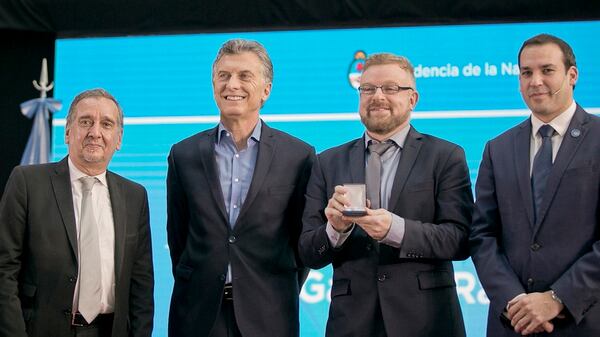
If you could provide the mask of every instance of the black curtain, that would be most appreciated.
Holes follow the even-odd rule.
[[[0,30],[0,43],[1,47],[0,58],[0,141],[1,146],[0,183],[0,191],[4,191],[5,184],[14,166],[19,164],[31,130],[32,121],[21,114],[20,109],[20,104],[29,99],[39,97],[39,92],[31,85],[34,79],[39,81],[42,58],[47,58],[49,75],[52,80],[54,71],[55,34],[49,33],[8,30]],[[52,90],[47,96],[52,97]]]

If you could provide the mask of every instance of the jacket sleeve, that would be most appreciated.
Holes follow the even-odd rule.
[[[581,322],[592,306],[596,305],[600,298],[600,241],[596,236],[596,240],[591,246],[584,255],[580,256],[550,287],[552,288],[563,302],[566,308],[571,314],[578,325]],[[595,210],[587,210],[596,213],[596,228],[600,228],[600,202],[600,186],[595,184],[598,194]],[[595,183],[587,182],[593,185]]]
[[[293,198],[290,204],[290,217],[289,217],[291,225],[291,244],[294,250],[296,258],[296,262],[298,267],[298,279],[299,289],[301,289],[304,282],[308,276],[309,270],[303,263],[298,250],[299,244],[298,246],[299,239],[302,229],[302,216],[305,206],[305,195],[308,181],[310,177],[312,167],[316,158],[314,148],[311,147],[310,150],[305,159],[299,174],[294,192]]]
[[[24,247],[24,238],[27,225],[27,185],[22,171],[18,166],[12,173],[7,183],[0,205],[0,337],[27,337],[22,304],[19,295],[18,276],[20,272]]]
[[[139,243],[137,247],[132,270],[130,289],[129,311],[130,323],[130,336],[135,337],[150,337],[152,334],[154,310],[154,280],[151,239],[148,202],[147,193],[144,188],[143,201],[143,205],[140,211],[138,230]]]
[[[499,243],[501,239],[502,225],[498,207],[497,197],[495,187],[494,169],[491,154],[490,144],[488,143],[485,148],[476,183],[476,206],[469,240],[471,255],[479,277],[490,300],[490,306],[498,318],[508,302],[518,294],[526,292],[510,264]]]
[[[318,157],[313,164],[312,171],[307,187],[306,196],[306,203],[302,220],[302,231],[299,241],[299,254],[305,266],[315,269],[319,269],[327,265],[332,262],[335,252],[331,246],[326,233],[326,225],[327,221],[324,212],[324,210],[328,202],[326,181]]]
[[[433,223],[424,222],[405,218],[405,234],[400,250],[400,258],[418,258],[448,260],[464,260],[469,256],[468,247],[468,238],[473,209],[473,200],[469,174],[464,152],[459,146],[455,146],[453,150],[448,152],[447,157],[440,156],[442,165],[435,171],[435,215]]]
[[[174,275],[181,256],[185,248],[189,227],[189,211],[187,207],[187,203],[184,190],[178,174],[177,160],[175,157],[175,151],[173,148],[168,158],[168,167],[166,187],[167,189],[167,232],[169,249],[172,262],[172,270]]]

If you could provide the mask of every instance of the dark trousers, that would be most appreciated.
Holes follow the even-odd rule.
[[[72,326],[73,337],[112,337],[112,331],[113,315],[100,315],[91,325],[83,326]]]
[[[375,317],[373,321],[374,326],[373,327],[373,332],[372,337],[387,337],[387,335],[385,329],[384,321],[380,305],[378,305],[378,310],[376,310]]]
[[[213,328],[211,332],[210,337],[242,337],[241,333],[236,322],[233,304],[233,300],[224,299],[221,306],[221,309],[218,315]]]

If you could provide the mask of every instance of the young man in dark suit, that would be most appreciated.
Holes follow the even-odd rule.
[[[532,112],[529,118],[486,144],[476,186],[477,202],[470,240],[472,255],[479,277],[490,300],[487,336],[513,336],[535,334],[539,336],[600,336],[600,306],[596,305],[600,294],[600,119],[588,113],[572,99],[578,76],[578,71],[572,49],[566,42],[554,36],[542,34],[525,41],[519,52],[520,88],[524,101]]]

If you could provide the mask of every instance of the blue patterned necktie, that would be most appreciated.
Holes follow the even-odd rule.
[[[531,180],[534,211],[534,223],[538,220],[542,201],[548,178],[552,168],[552,145],[551,138],[555,131],[551,126],[546,124],[546,125],[541,126],[538,132],[542,138],[542,144],[535,156],[533,164]]]

